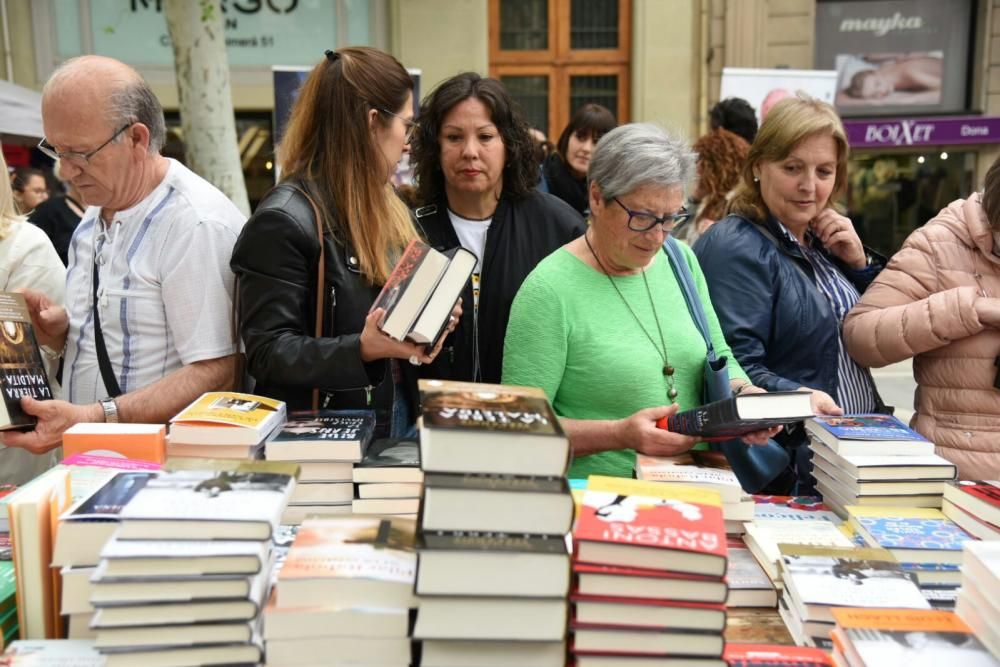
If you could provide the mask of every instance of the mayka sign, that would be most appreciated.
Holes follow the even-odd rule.
[[[900,12],[896,12],[892,17],[858,19],[860,18],[846,18],[841,21],[839,32],[873,32],[876,36],[881,37],[894,30],[919,30],[924,26],[921,16],[904,17]]]
[[[865,143],[887,144],[895,146],[921,144],[929,142],[935,127],[932,123],[920,123],[914,120],[904,120],[896,122],[870,125],[866,128]]]

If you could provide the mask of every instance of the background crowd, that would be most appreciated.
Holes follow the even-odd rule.
[[[290,408],[373,409],[379,435],[412,436],[417,412],[415,382],[420,377],[530,385],[546,390],[570,437],[576,460],[570,475],[632,475],[636,452],[663,455],[708,445],[655,426],[664,417],[700,404],[706,343],[690,314],[676,267],[663,247],[681,240],[676,257],[691,274],[715,351],[728,359],[733,393],[808,389],[815,414],[890,412],[878,395],[869,369],[912,357],[919,389],[913,426],[959,466],[961,478],[1000,478],[1000,250],[1000,164],[987,173],[984,189],[950,205],[910,237],[891,261],[866,247],[839,205],[846,192],[849,145],[833,107],[800,95],[775,102],[761,122],[744,100],[726,99],[711,110],[711,131],[692,144],[651,124],[618,125],[611,111],[592,103],[578,109],[554,145],[530,128],[501,82],[469,72],[455,75],[427,94],[414,119],[413,82],[398,60],[374,48],[356,47],[326,52],[300,89],[278,154],[282,178],[247,221],[213,185],[161,154],[164,118],[158,101],[136,71],[113,59],[85,55],[62,64],[43,90],[44,153],[56,159],[65,192],[49,199],[42,172],[19,168],[0,187],[0,274],[4,289],[24,288],[43,350],[54,370],[61,360],[62,400],[22,403],[40,422],[31,433],[5,433],[3,455],[24,459],[0,468],[4,481],[23,482],[48,464],[64,430],[78,421],[164,421],[204,391],[238,387],[285,400]],[[447,337],[434,350],[390,339],[378,329],[383,312],[371,305],[406,245],[417,237],[443,252],[461,245],[479,258],[472,278],[452,313]],[[808,493],[813,490],[802,424],[747,435],[747,447],[777,441],[792,462],[759,491]],[[404,204],[391,183],[396,164],[408,153],[416,181]]]

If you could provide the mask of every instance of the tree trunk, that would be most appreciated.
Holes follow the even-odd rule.
[[[223,23],[219,0],[164,0],[163,9],[173,49],[187,166],[225,193],[241,211],[249,216],[250,210],[238,146]]]

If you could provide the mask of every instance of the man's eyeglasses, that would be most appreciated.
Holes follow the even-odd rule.
[[[118,130],[106,141],[96,148],[86,153],[69,151],[67,152],[59,152],[43,137],[36,147],[43,153],[54,159],[70,163],[78,167],[84,167],[88,165],[90,159],[105,147],[115,140],[117,137],[134,124],[133,122],[129,122]]]
[[[663,229],[663,231],[668,233],[676,226],[686,221],[691,215],[684,206],[677,213],[661,217],[657,217],[651,214],[632,210],[627,207],[615,196],[614,201],[625,210],[628,215],[627,225],[630,230],[638,232],[646,232],[658,225]]]
[[[402,120],[406,128],[404,140],[406,144],[409,144],[418,127],[417,123],[411,119],[405,118],[397,114],[380,107],[373,107],[377,110],[388,115],[393,116]]]

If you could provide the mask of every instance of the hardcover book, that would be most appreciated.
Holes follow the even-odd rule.
[[[425,472],[441,472],[549,476],[563,476],[568,465],[570,452],[569,443],[545,394],[538,388],[431,380],[419,380],[421,407],[420,448],[421,465]]]
[[[53,398],[34,332],[26,302],[21,294],[10,292],[0,292],[0,389],[3,399],[0,403],[0,430],[30,430],[36,423],[36,418],[24,412],[19,404],[22,397],[30,397],[40,400],[48,400]]]
[[[726,623],[726,605],[662,600],[640,599],[587,595],[576,593],[570,597],[574,604],[574,623],[595,626],[611,626],[668,630],[688,630],[696,632],[722,632]]]
[[[574,532],[578,558],[581,562],[667,570],[722,577],[726,568],[726,548],[721,499],[716,491],[694,487],[678,486],[608,477],[592,476],[588,482]]]
[[[420,467],[420,447],[418,441],[406,439],[384,438],[373,441],[365,451],[362,459],[353,468],[353,482],[358,483],[418,483],[423,481],[423,472]]]
[[[869,545],[887,549],[902,562],[961,563],[963,543],[974,539],[947,518],[938,509],[898,507],[891,508],[847,506],[851,524]]]
[[[149,481],[120,512],[122,525],[117,536],[122,539],[160,539],[165,540],[234,539],[269,540],[294,489],[296,469],[294,465],[271,462],[247,461],[242,462],[194,459],[170,459],[163,473]]]
[[[792,391],[738,395],[688,410],[667,418],[668,431],[709,439],[728,439],[780,425],[798,422],[813,416],[810,392]]]
[[[285,420],[285,402],[261,396],[231,392],[209,392],[204,394],[171,419],[170,437],[173,443],[229,445],[254,445],[261,442]]]
[[[726,603],[728,607],[775,607],[777,603],[777,593],[773,584],[752,554],[739,539],[728,541],[728,563],[726,578],[729,589],[729,596]]]
[[[978,519],[992,525],[1000,531],[1000,481],[983,481],[961,480],[947,485],[944,490],[944,498],[960,508],[967,511]]]
[[[936,455],[925,456],[841,455],[814,439],[810,446],[815,454],[852,478],[859,481],[916,480],[950,480],[956,477],[956,467],[945,459]]]
[[[724,503],[739,503],[743,495],[743,490],[735,474],[730,470],[696,465],[693,456],[656,457],[636,454],[636,475],[639,480],[671,483],[712,488],[718,491]]]
[[[265,459],[275,461],[359,461],[374,432],[375,421],[374,412],[361,410],[322,410],[293,412],[282,427],[265,445]]]
[[[707,603],[721,603],[726,601],[727,589],[725,581],[718,577],[687,574],[660,569],[648,569],[602,565],[593,565],[577,561],[572,564],[577,580],[578,592],[586,595],[700,602]]]
[[[78,423],[66,430],[62,439],[64,457],[71,457],[86,455],[100,457],[115,457],[162,464],[166,458],[166,427],[162,424],[90,423]]]
[[[780,576],[777,567],[781,557],[779,544],[792,544],[841,547],[853,547],[853,543],[832,523],[824,521],[770,520],[745,524],[746,532],[745,541],[748,547],[772,581],[780,581]]]
[[[754,495],[755,508],[754,515],[754,521],[783,520],[792,520],[811,521],[820,520],[839,525],[842,521],[819,497],[809,496],[790,496]]]
[[[321,606],[335,599],[340,606],[368,606],[398,608],[416,607],[413,593],[416,565],[415,541],[416,535],[415,522],[406,518],[357,517],[306,519],[299,530],[278,575],[276,604],[279,608]]]
[[[729,667],[832,667],[832,663],[827,652],[817,648],[763,644],[745,644],[727,643],[723,655]]]
[[[845,652],[853,664],[876,665],[906,665],[910,667],[938,667],[942,665],[959,665],[963,667],[996,667],[997,661],[976,638],[967,625],[952,612],[932,610],[879,609],[834,609],[833,613],[845,645]]]
[[[566,598],[527,598],[430,596],[421,598],[419,611],[413,633],[414,639],[506,640],[559,641],[565,637],[568,612],[568,604]]]
[[[411,328],[407,337],[415,343],[427,345],[429,349],[433,349],[445,334],[451,314],[465,286],[469,281],[478,262],[477,255],[462,247],[458,247],[444,253],[448,259],[448,264],[424,307]]]
[[[840,416],[819,416],[805,422],[806,431],[814,438],[826,445],[835,452],[843,456],[860,455],[884,455],[929,456],[934,454],[934,445],[891,415],[873,414],[853,414]]]
[[[420,241],[414,238],[406,248],[390,274],[384,286],[372,305],[371,311],[381,308],[386,312],[379,328],[392,338],[400,341],[405,338],[433,292],[436,284],[448,265],[448,257]]]

